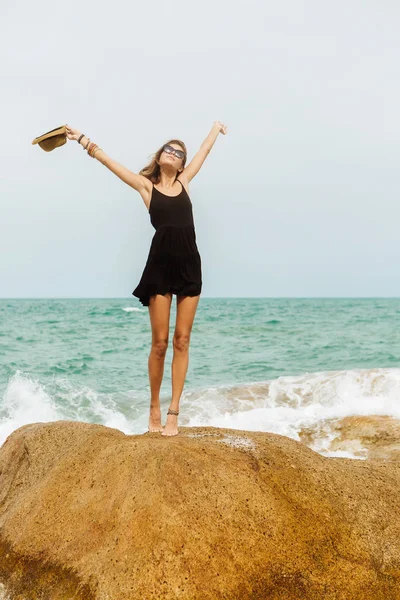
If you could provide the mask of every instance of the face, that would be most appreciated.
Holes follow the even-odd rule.
[[[160,156],[159,163],[161,165],[170,165],[174,166],[178,171],[182,170],[182,168],[184,157],[180,156],[176,156],[175,151],[177,151],[178,155],[182,153],[184,154],[184,149],[180,145],[175,143],[166,144]]]

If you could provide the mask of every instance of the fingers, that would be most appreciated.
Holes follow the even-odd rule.
[[[220,132],[225,135],[227,132],[227,126],[221,122],[219,121],[214,122],[217,124],[220,129]]]

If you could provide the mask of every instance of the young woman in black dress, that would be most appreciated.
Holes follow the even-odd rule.
[[[140,282],[133,292],[144,306],[148,306],[152,331],[152,344],[148,362],[149,379],[151,392],[149,426],[149,432],[160,432],[168,437],[178,434],[177,421],[180,401],[188,366],[190,335],[202,287],[201,260],[197,247],[191,202],[189,196],[189,183],[199,171],[220,133],[226,134],[227,127],[219,122],[215,122],[210,132],[191,162],[186,166],[187,151],[181,140],[171,140],[157,151],[149,165],[136,174],[109,157],[105,152],[79,131],[67,125],[67,137],[71,140],[77,140],[87,151],[90,156],[97,159],[127,184],[139,192],[150,215],[151,222],[156,230],[151,245],[148,258]],[[173,293],[177,296],[177,308],[175,329],[173,339],[172,382],[172,396],[165,427],[162,427],[159,395],[164,371],[165,356],[168,346],[170,311]]]

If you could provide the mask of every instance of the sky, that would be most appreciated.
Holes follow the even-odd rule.
[[[191,159],[217,119],[228,125],[228,134],[219,138],[190,188],[198,246],[203,262],[203,297],[400,297],[399,243],[400,47],[398,41],[400,5],[393,0],[337,0],[333,2],[286,0],[204,0],[200,3],[178,0],[86,2],[22,1],[1,0],[0,9],[1,92],[0,193],[2,211],[0,245],[0,298],[130,297],[142,273],[154,231],[141,196],[71,141],[48,154],[30,142],[37,136],[66,122],[92,138],[111,157],[137,173],[164,142],[176,137],[185,141]]]

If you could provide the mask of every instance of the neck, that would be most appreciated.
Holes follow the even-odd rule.
[[[164,188],[168,188],[172,187],[176,179],[179,174],[174,171],[173,173],[167,172],[169,173],[165,172],[162,168],[160,176],[160,185]]]

